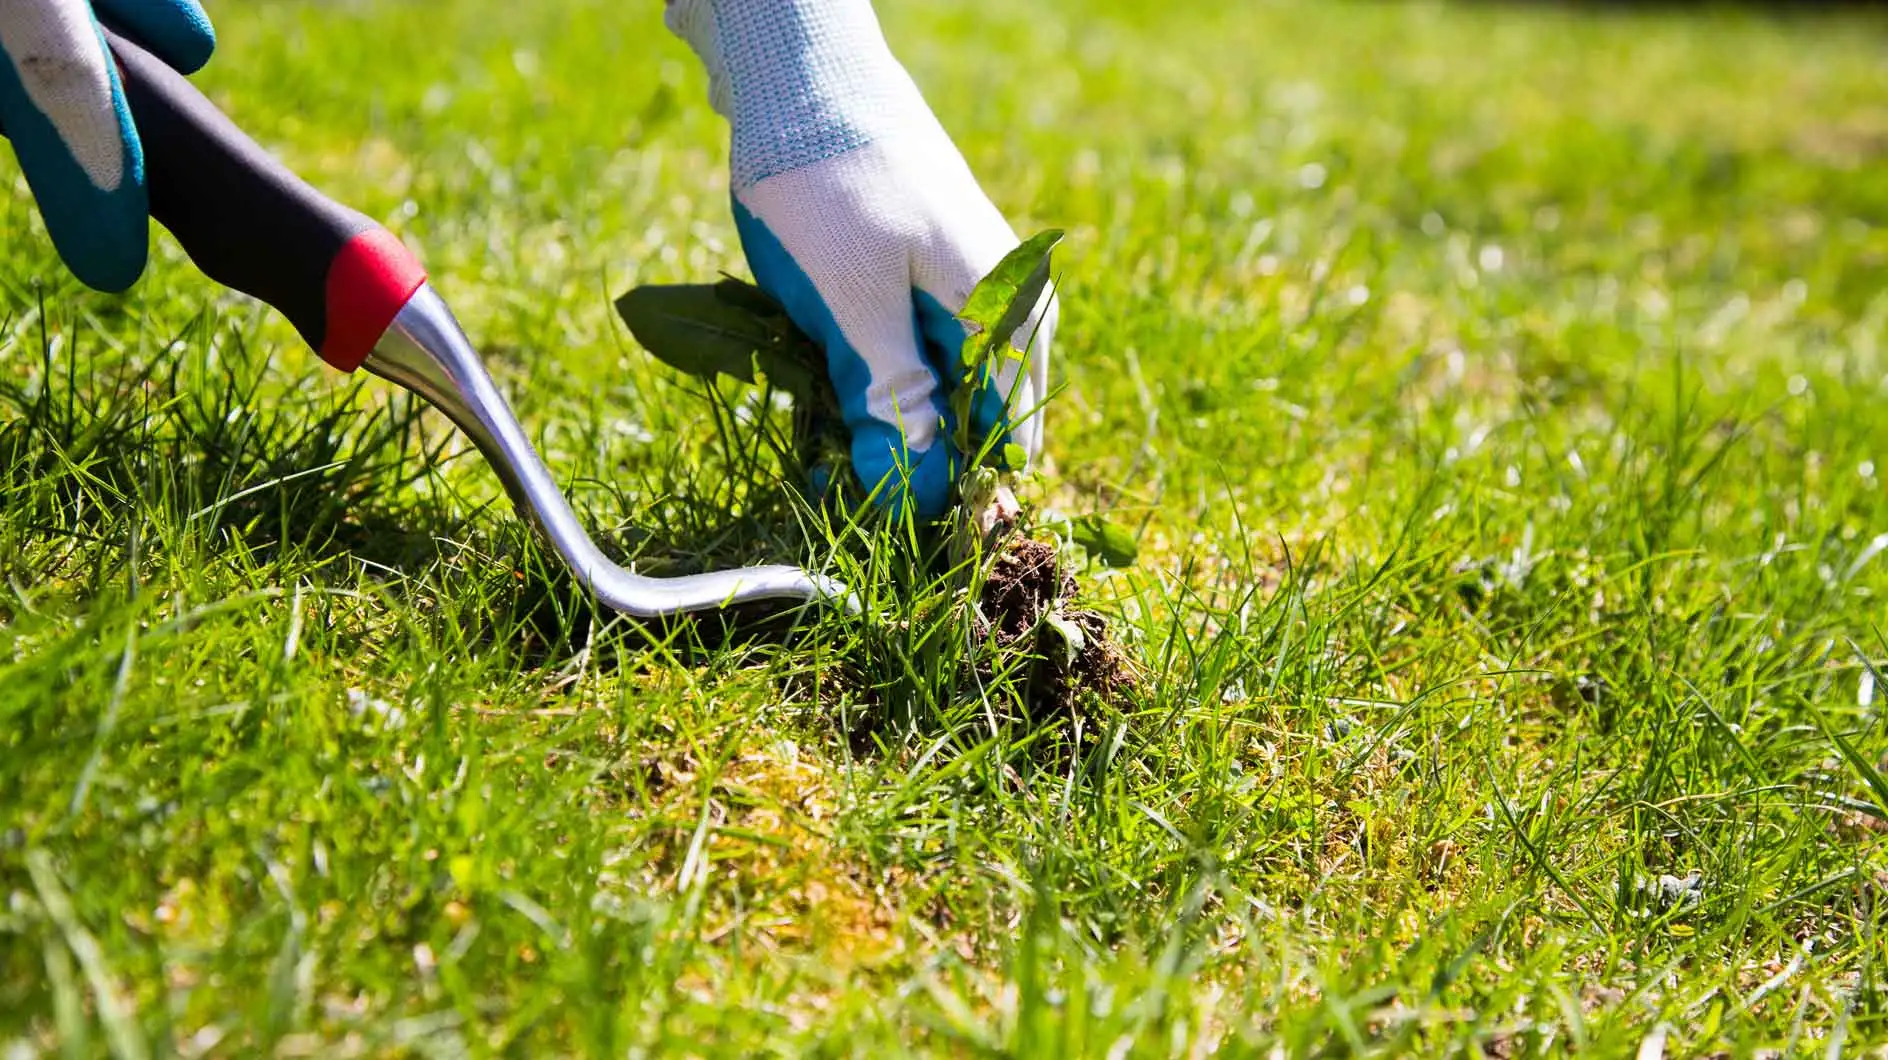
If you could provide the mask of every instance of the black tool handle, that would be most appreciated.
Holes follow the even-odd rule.
[[[142,143],[152,216],[171,232],[202,271],[216,281],[258,298],[282,312],[325,361],[348,372],[358,367],[426,277],[423,268],[398,239],[364,215],[323,196],[259,146],[182,75],[134,42],[107,28],[106,37],[118,62],[126,97]]]

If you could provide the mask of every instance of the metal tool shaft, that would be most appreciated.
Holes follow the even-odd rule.
[[[363,364],[367,370],[424,397],[467,433],[499,476],[521,512],[531,519],[579,580],[607,606],[634,616],[651,618],[761,601],[827,601],[854,606],[843,584],[792,566],[762,566],[668,578],[638,575],[609,560],[587,534],[445,302],[427,284],[417,290]]]

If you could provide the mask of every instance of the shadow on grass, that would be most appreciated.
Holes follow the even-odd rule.
[[[182,361],[122,360],[69,353],[58,359],[44,355],[36,372],[0,381],[0,481],[10,515],[51,537],[96,542],[124,533],[131,522],[159,520],[204,538],[238,535],[264,560],[278,559],[290,546],[319,557],[348,552],[396,569],[425,551],[423,541],[450,530],[452,522],[437,504],[392,500],[436,465],[440,451],[424,449],[415,407],[403,401],[372,405],[360,385],[317,397],[264,393],[264,371],[244,368],[245,357],[214,388],[192,383]],[[206,377],[219,367],[201,366]]]
[[[484,612],[472,617],[491,642],[507,641],[528,668],[554,663],[587,641],[598,619],[608,617],[502,497],[499,529],[476,551],[465,545],[484,507],[456,496],[442,468],[460,454],[478,459],[422,401],[357,378],[350,387],[284,392],[283,381],[231,337],[216,357],[118,356],[57,348],[41,336],[39,363],[0,380],[0,503],[28,550],[0,558],[0,566],[33,582],[65,580],[83,596],[95,595],[147,537],[188,538],[215,554],[225,539],[237,543],[247,563],[318,571],[336,564],[363,569],[390,592],[430,607],[454,607],[460,594],[434,590],[475,578],[483,590],[466,594]],[[685,573],[780,549],[754,515],[737,516],[723,498],[697,503],[686,481],[670,483],[668,508],[688,513],[665,524],[645,518],[601,540],[614,559],[625,558],[613,542],[627,542],[650,573]],[[802,623],[779,611],[745,608],[667,621],[628,624],[628,640],[687,654],[791,638]],[[784,490],[777,496],[749,491],[742,509],[764,513],[791,511]]]

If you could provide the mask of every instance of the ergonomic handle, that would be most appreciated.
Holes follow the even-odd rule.
[[[356,370],[426,278],[423,267],[398,239],[367,217],[320,194],[254,142],[180,73],[109,27],[104,33],[117,59],[125,95],[142,143],[152,216],[173,234],[202,272],[219,283],[254,296],[282,312],[326,362],[346,372]]]

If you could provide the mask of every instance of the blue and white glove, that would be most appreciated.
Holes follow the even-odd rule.
[[[954,451],[948,397],[963,375],[959,354],[966,332],[957,317],[976,283],[1019,243],[1014,232],[977,183],[963,158],[887,45],[869,0],[667,0],[666,22],[703,60],[710,78],[712,104],[732,125],[732,186],[736,224],[755,278],[823,348],[850,436],[854,470],[884,507],[928,519],[943,515],[966,457]],[[1005,429],[1032,461],[1042,446],[1040,404],[1045,396],[1056,308],[1047,297],[1011,341],[1028,352],[1009,359],[973,407],[974,428],[982,434]]]
[[[0,126],[9,138],[57,249],[74,274],[87,285],[106,291],[124,290],[142,274],[148,251],[148,203],[142,150],[114,63],[100,33],[93,4],[87,0],[0,0]],[[181,72],[191,73],[208,61],[215,46],[214,30],[197,0],[97,0],[96,8],[117,30],[134,37]]]

